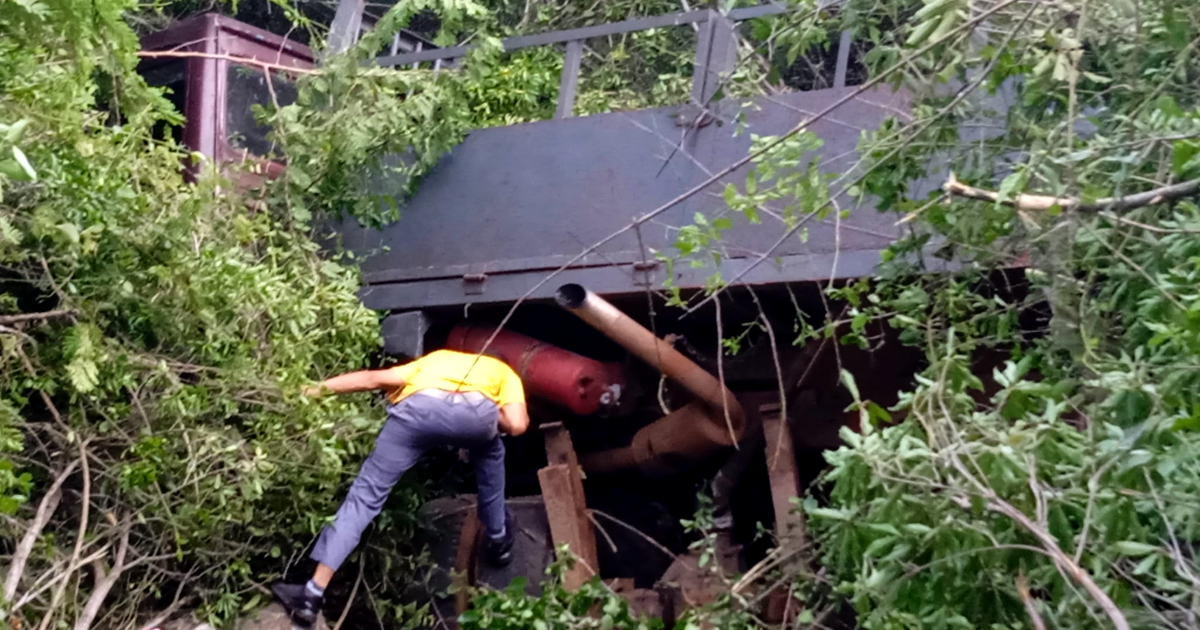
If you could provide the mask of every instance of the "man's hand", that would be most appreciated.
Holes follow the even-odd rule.
[[[522,435],[529,428],[530,420],[527,411],[527,406],[523,403],[508,403],[500,408],[498,427],[501,432],[509,435],[516,436]]]

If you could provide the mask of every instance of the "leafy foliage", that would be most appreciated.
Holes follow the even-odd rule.
[[[209,172],[189,184],[179,165],[192,159],[181,148],[155,137],[156,125],[180,123],[179,114],[135,73],[137,41],[124,19],[136,6],[120,0],[93,3],[50,1],[0,4],[0,120],[4,123],[0,163],[0,424],[0,509],[10,546],[5,612],[8,622],[128,627],[147,611],[197,606],[213,622],[228,621],[260,598],[246,587],[278,573],[286,559],[300,554],[335,506],[335,493],[365,454],[381,417],[361,398],[309,403],[298,389],[316,377],[365,366],[379,349],[377,318],[357,301],[358,270],[314,241],[313,212],[363,209],[345,202],[358,171],[395,146],[419,143],[410,173],[417,174],[460,137],[468,122],[444,116],[444,102],[461,97],[462,78],[401,74],[367,83],[357,79],[352,59],[301,84],[302,103],[280,113],[285,145],[296,159],[288,177],[248,197]],[[396,554],[389,565],[409,574],[418,557]],[[325,132],[307,144],[285,132],[319,127]],[[411,515],[413,487],[410,483],[394,499]],[[387,109],[386,101],[419,89],[397,109]],[[384,519],[395,529],[412,528],[412,518]],[[466,17],[475,5],[452,3]],[[363,137],[383,129],[385,141]],[[371,120],[362,126],[349,124],[357,116]]]
[[[574,562],[567,547],[563,545],[558,554],[563,560],[557,561],[547,568],[547,579],[541,583],[541,595],[534,597],[525,593],[526,584],[524,578],[517,578],[503,591],[480,590],[472,600],[472,608],[458,618],[463,630],[568,630],[585,629],[608,630],[619,628],[631,630],[657,630],[662,628],[661,620],[641,619],[632,614],[626,601],[614,593],[596,577],[577,590],[567,591],[562,585],[563,572]]]

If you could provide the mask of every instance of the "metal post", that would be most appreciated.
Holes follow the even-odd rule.
[[[555,118],[560,119],[572,116],[580,70],[583,46],[582,40],[571,40],[567,45],[560,80],[560,86],[556,108]]]
[[[851,44],[852,43],[850,31],[843,31],[840,35],[833,88],[844,88],[846,84]]]
[[[341,0],[336,11],[334,19],[330,27],[330,33],[328,39],[328,52],[333,55],[346,51],[356,43],[362,26],[362,19],[365,6],[365,0]]]
[[[707,106],[722,86],[722,82],[734,69],[736,62],[736,36],[734,23],[717,11],[709,10],[707,19],[697,34],[697,47],[693,75],[692,98],[694,103],[701,106]]]

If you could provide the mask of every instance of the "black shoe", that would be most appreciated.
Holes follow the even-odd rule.
[[[315,596],[308,592],[305,584],[291,584],[277,583],[272,586],[272,590],[276,598],[282,605],[293,622],[301,627],[308,628],[312,627],[320,612],[323,597]]]
[[[489,563],[498,568],[504,568],[512,562],[512,551],[515,539],[515,525],[511,511],[506,509],[505,520],[505,534],[500,540],[494,540],[485,536],[484,547],[485,556]]]

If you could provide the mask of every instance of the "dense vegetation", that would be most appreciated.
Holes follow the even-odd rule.
[[[796,624],[820,625],[827,611],[850,605],[864,628],[1196,627],[1200,587],[1195,557],[1200,376],[1199,208],[1194,200],[1200,174],[1199,7],[1175,0],[847,0],[836,13],[805,0],[787,15],[747,25],[732,94],[822,85],[821,59],[833,33],[848,29],[861,44],[864,85],[904,87],[913,94],[911,111],[863,133],[860,168],[831,178],[796,166],[814,155],[820,142],[800,125],[787,137],[757,139],[753,173],[744,185],[727,189],[728,213],[682,228],[674,261],[721,256],[721,232],[769,208],[798,239],[809,221],[880,209],[903,222],[910,237],[894,244],[877,280],[828,288],[829,298],[848,305],[844,320],[815,328],[801,322],[798,343],[824,335],[857,344],[870,321],[886,322],[926,355],[926,369],[892,415],[861,399],[864,429],[830,457],[826,501],[804,500],[813,539],[777,550],[714,605],[685,618],[683,626],[757,627],[756,606],[769,586],[786,583],[807,604]],[[393,217],[398,203],[357,194],[384,163],[414,181],[470,128],[549,117],[561,62],[553,50],[502,53],[495,37],[678,10],[674,2],[575,3],[402,0],[359,47],[298,82],[300,99],[270,116],[291,166],[286,177],[247,194],[209,174],[187,182],[179,166],[193,158],[153,133],[158,124],[179,124],[179,113],[137,76],[135,29],[162,22],[159,13],[125,0],[0,0],[0,509],[5,546],[4,622],[14,627],[129,627],[167,609],[192,608],[217,623],[262,600],[262,585],[299,557],[370,441],[379,419],[364,397],[306,403],[296,393],[311,378],[371,362],[379,341],[376,316],[359,306],[353,262],[318,248],[320,218],[347,211],[368,221]],[[691,47],[688,29],[664,30],[589,44],[577,113],[676,103],[686,99]],[[599,585],[569,594],[552,583],[540,599],[513,591],[481,595],[467,627],[652,627]],[[458,72],[382,71],[358,63],[414,19],[433,37],[483,44]],[[407,481],[381,523],[390,541],[407,539],[422,486]],[[388,542],[373,581],[389,590],[416,572],[420,557]],[[910,187],[932,167],[955,172],[947,189],[920,196]],[[1005,287],[993,272],[1022,256],[1028,261],[1027,286]],[[932,255],[964,261],[961,274],[919,275]],[[987,354],[1001,357],[988,391],[970,366]],[[863,208],[836,211],[830,199],[844,192],[864,199]],[[417,609],[381,605],[398,624],[423,617]],[[415,158],[398,168],[380,158],[415,147]],[[709,300],[739,279],[713,278]],[[283,13],[321,36],[304,12]]]

